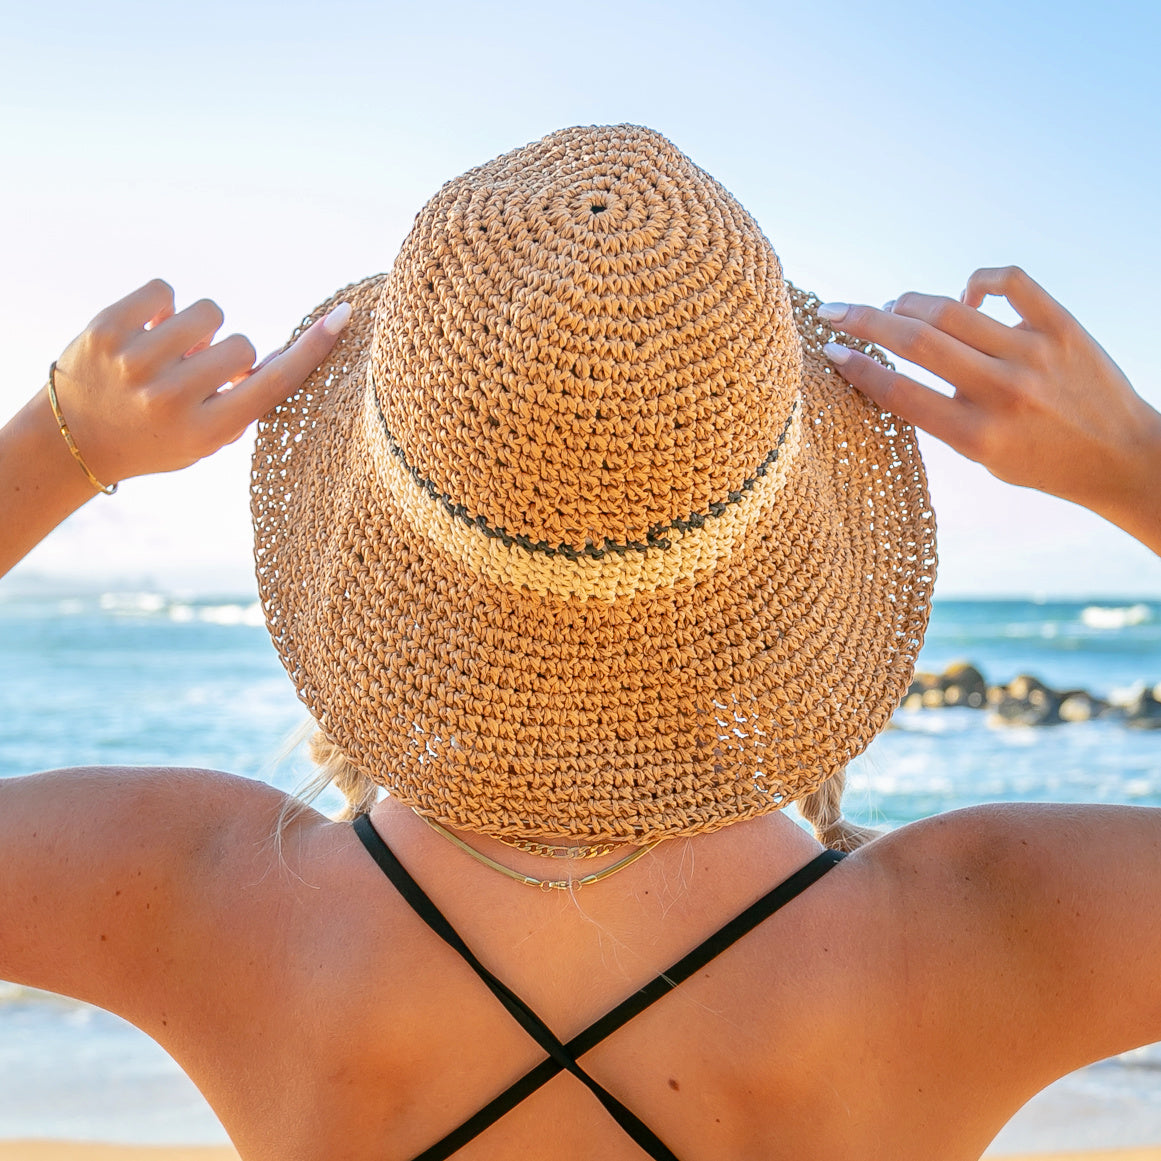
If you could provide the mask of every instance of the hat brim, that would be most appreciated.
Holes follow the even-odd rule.
[[[260,593],[272,639],[299,694],[330,739],[366,774],[400,800],[446,825],[495,835],[644,841],[703,832],[774,809],[810,793],[862,751],[889,718],[908,686],[926,625],[935,567],[934,522],[914,432],[845,384],[821,351],[832,340],[879,354],[819,321],[813,296],[789,288],[802,350],[801,434],[795,467],[726,558],[635,594],[605,600],[533,590],[470,570],[383,486],[366,405],[369,355],[385,274],[340,291],[309,316],[304,327],[344,299],[353,306],[352,319],[325,363],[260,425],[253,469],[252,502]]]

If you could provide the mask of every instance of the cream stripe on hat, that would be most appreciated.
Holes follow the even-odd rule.
[[[738,492],[711,512],[680,521],[649,535],[645,544],[603,546],[580,552],[526,545],[459,509],[451,498],[442,495],[411,468],[387,431],[369,370],[363,418],[379,479],[410,526],[462,566],[492,582],[529,590],[540,596],[614,601],[676,584],[729,558],[775,499],[803,448],[802,402],[797,396],[778,444]]]

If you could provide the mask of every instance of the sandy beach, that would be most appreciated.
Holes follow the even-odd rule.
[[[49,1141],[0,1141],[0,1161],[238,1161],[238,1154],[229,1147],[165,1147],[127,1146]],[[1161,1147],[1153,1148],[1098,1150],[1010,1155],[987,1155],[987,1161],[1161,1161]]]
[[[57,1141],[0,1141],[0,1161],[99,1161],[238,1161],[238,1154],[230,1147],[174,1147],[128,1146]]]

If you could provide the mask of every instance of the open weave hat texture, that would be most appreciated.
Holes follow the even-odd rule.
[[[907,687],[926,624],[934,566],[934,523],[913,431],[848,387],[820,352],[835,335],[814,313],[817,300],[787,285],[772,247],[739,202],[658,133],[632,126],[565,129],[451,180],[421,211],[391,271],[343,289],[302,324],[348,299],[354,316],[325,363],[259,426],[252,496],[260,590],[272,638],[300,695],[326,734],[368,778],[444,825],[492,835],[640,841],[704,832],[801,799],[846,765],[884,725]]]

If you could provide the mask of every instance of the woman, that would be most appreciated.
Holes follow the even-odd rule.
[[[925,622],[934,557],[930,513],[911,431],[885,411],[927,428],[1003,477],[1081,502],[1161,552],[1161,421],[1069,314],[1018,269],[977,271],[960,301],[908,293],[886,310],[818,303],[785,284],[770,246],[732,197],[655,133],[626,126],[563,131],[450,182],[422,212],[391,274],[361,282],[326,304],[287,350],[255,370],[244,338],[212,342],[222,315],[206,301],[175,314],[170,288],[153,282],[102,313],[57,361],[53,381],[1,433],[0,480],[7,514],[5,569],[95,491],[128,476],[181,467],[233,438],[265,410],[253,470],[258,572],[272,637],[320,729],[318,748],[362,819],[335,823],[264,785],[205,770],[76,769],[0,782],[0,977],[73,995],[118,1012],[161,1041],[202,1089],[246,1160],[433,1157],[974,1159],[1025,1099],[1074,1067],[1161,1038],[1161,813],[1137,808],[1020,806],[969,809],[908,826],[870,843],[839,814],[842,768],[882,726],[906,686]],[[957,388],[947,399],[888,369],[870,342],[926,365]],[[1004,294],[1024,320],[1010,329],[976,312],[985,294]],[[839,859],[778,811],[795,800]],[[824,356],[874,402],[847,390]]]

